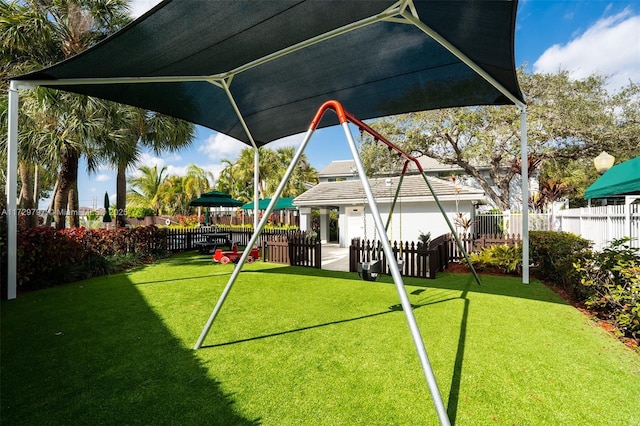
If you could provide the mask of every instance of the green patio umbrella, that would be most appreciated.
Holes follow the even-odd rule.
[[[209,191],[211,192],[204,193],[199,197],[193,200],[188,204],[191,206],[214,207],[238,207],[243,205],[243,202],[232,198],[230,195],[219,191]]]
[[[108,223],[112,222],[112,219],[109,213],[109,197],[107,192],[105,192],[104,201],[105,214],[104,214],[102,222],[104,223]]]

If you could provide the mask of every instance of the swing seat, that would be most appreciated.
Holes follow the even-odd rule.
[[[369,281],[376,281],[378,276],[381,272],[381,260],[375,260],[370,262],[364,262],[358,263],[357,267],[357,271],[359,276],[362,280]]]

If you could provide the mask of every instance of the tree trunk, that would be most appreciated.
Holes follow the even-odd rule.
[[[21,202],[21,207],[25,213],[24,215],[25,225],[28,229],[37,226],[37,219],[35,202],[33,196],[33,189],[32,185],[33,181],[33,165],[23,162],[19,162],[19,170],[21,181],[21,192],[20,196]]]
[[[125,227],[126,225],[126,164],[119,164],[118,166],[116,186],[116,213],[115,218],[117,227]]]
[[[51,201],[48,209],[47,212],[45,220],[45,226],[49,227],[50,226],[51,226],[52,219],[54,218],[54,211],[55,201],[58,196],[59,188],[59,180],[57,180],[55,184],[53,189]]]
[[[59,191],[54,203],[55,215],[56,229],[60,230],[66,227],[67,206],[69,205],[69,196],[77,181],[77,176],[79,156],[77,152],[70,148],[66,147],[62,149],[60,169],[58,178],[59,184]]]
[[[76,228],[80,227],[80,216],[79,199],[77,181],[77,176],[72,187],[69,192],[69,209],[71,217],[70,220],[70,224],[72,228]]]

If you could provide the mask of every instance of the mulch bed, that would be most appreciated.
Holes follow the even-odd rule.
[[[564,288],[551,285],[536,277],[539,280],[547,287],[568,303],[588,317],[594,325],[598,326],[606,331],[615,338],[619,340],[628,347],[640,354],[640,339],[635,339],[618,335],[617,328],[612,324],[597,317],[596,313],[588,308],[583,302],[575,298],[573,294],[565,290]],[[458,273],[471,273],[469,266],[461,263],[449,263],[445,272]],[[477,272],[484,275],[503,276],[515,276],[507,274],[496,268],[482,270]]]

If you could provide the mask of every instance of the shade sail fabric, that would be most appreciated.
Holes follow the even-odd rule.
[[[396,4],[393,0],[251,0],[165,0],[133,23],[96,46],[64,62],[15,79],[52,87],[50,80],[83,79],[54,87],[68,91],[90,95],[172,115],[215,130],[247,143],[250,139],[240,119],[241,114],[258,147],[278,138],[306,131],[314,112],[325,101],[335,99],[361,120],[415,111],[457,106],[514,104],[513,99],[523,100],[516,77],[513,47],[517,0],[414,0],[415,10],[422,28],[406,22],[383,21],[362,25]],[[425,26],[432,30],[469,58],[511,94],[511,99],[424,32]],[[347,26],[358,28],[317,43],[306,42]],[[319,127],[337,124],[335,117],[329,113]],[[279,54],[293,46],[303,47],[285,55]]]
[[[274,210],[294,210],[298,208],[293,204],[294,197],[283,197],[278,199],[275,205]],[[266,210],[268,206],[272,199],[269,198],[259,200],[258,205],[258,210]],[[254,202],[243,204],[242,208],[246,210],[254,210]]]
[[[213,191],[202,194],[199,198],[195,199],[189,203],[190,206],[213,207],[235,207],[242,206],[243,202],[235,199],[231,198],[229,194],[217,191]]]
[[[584,199],[602,198],[627,195],[636,194],[640,194],[640,156],[612,167],[599,178],[589,187],[586,189]]]

